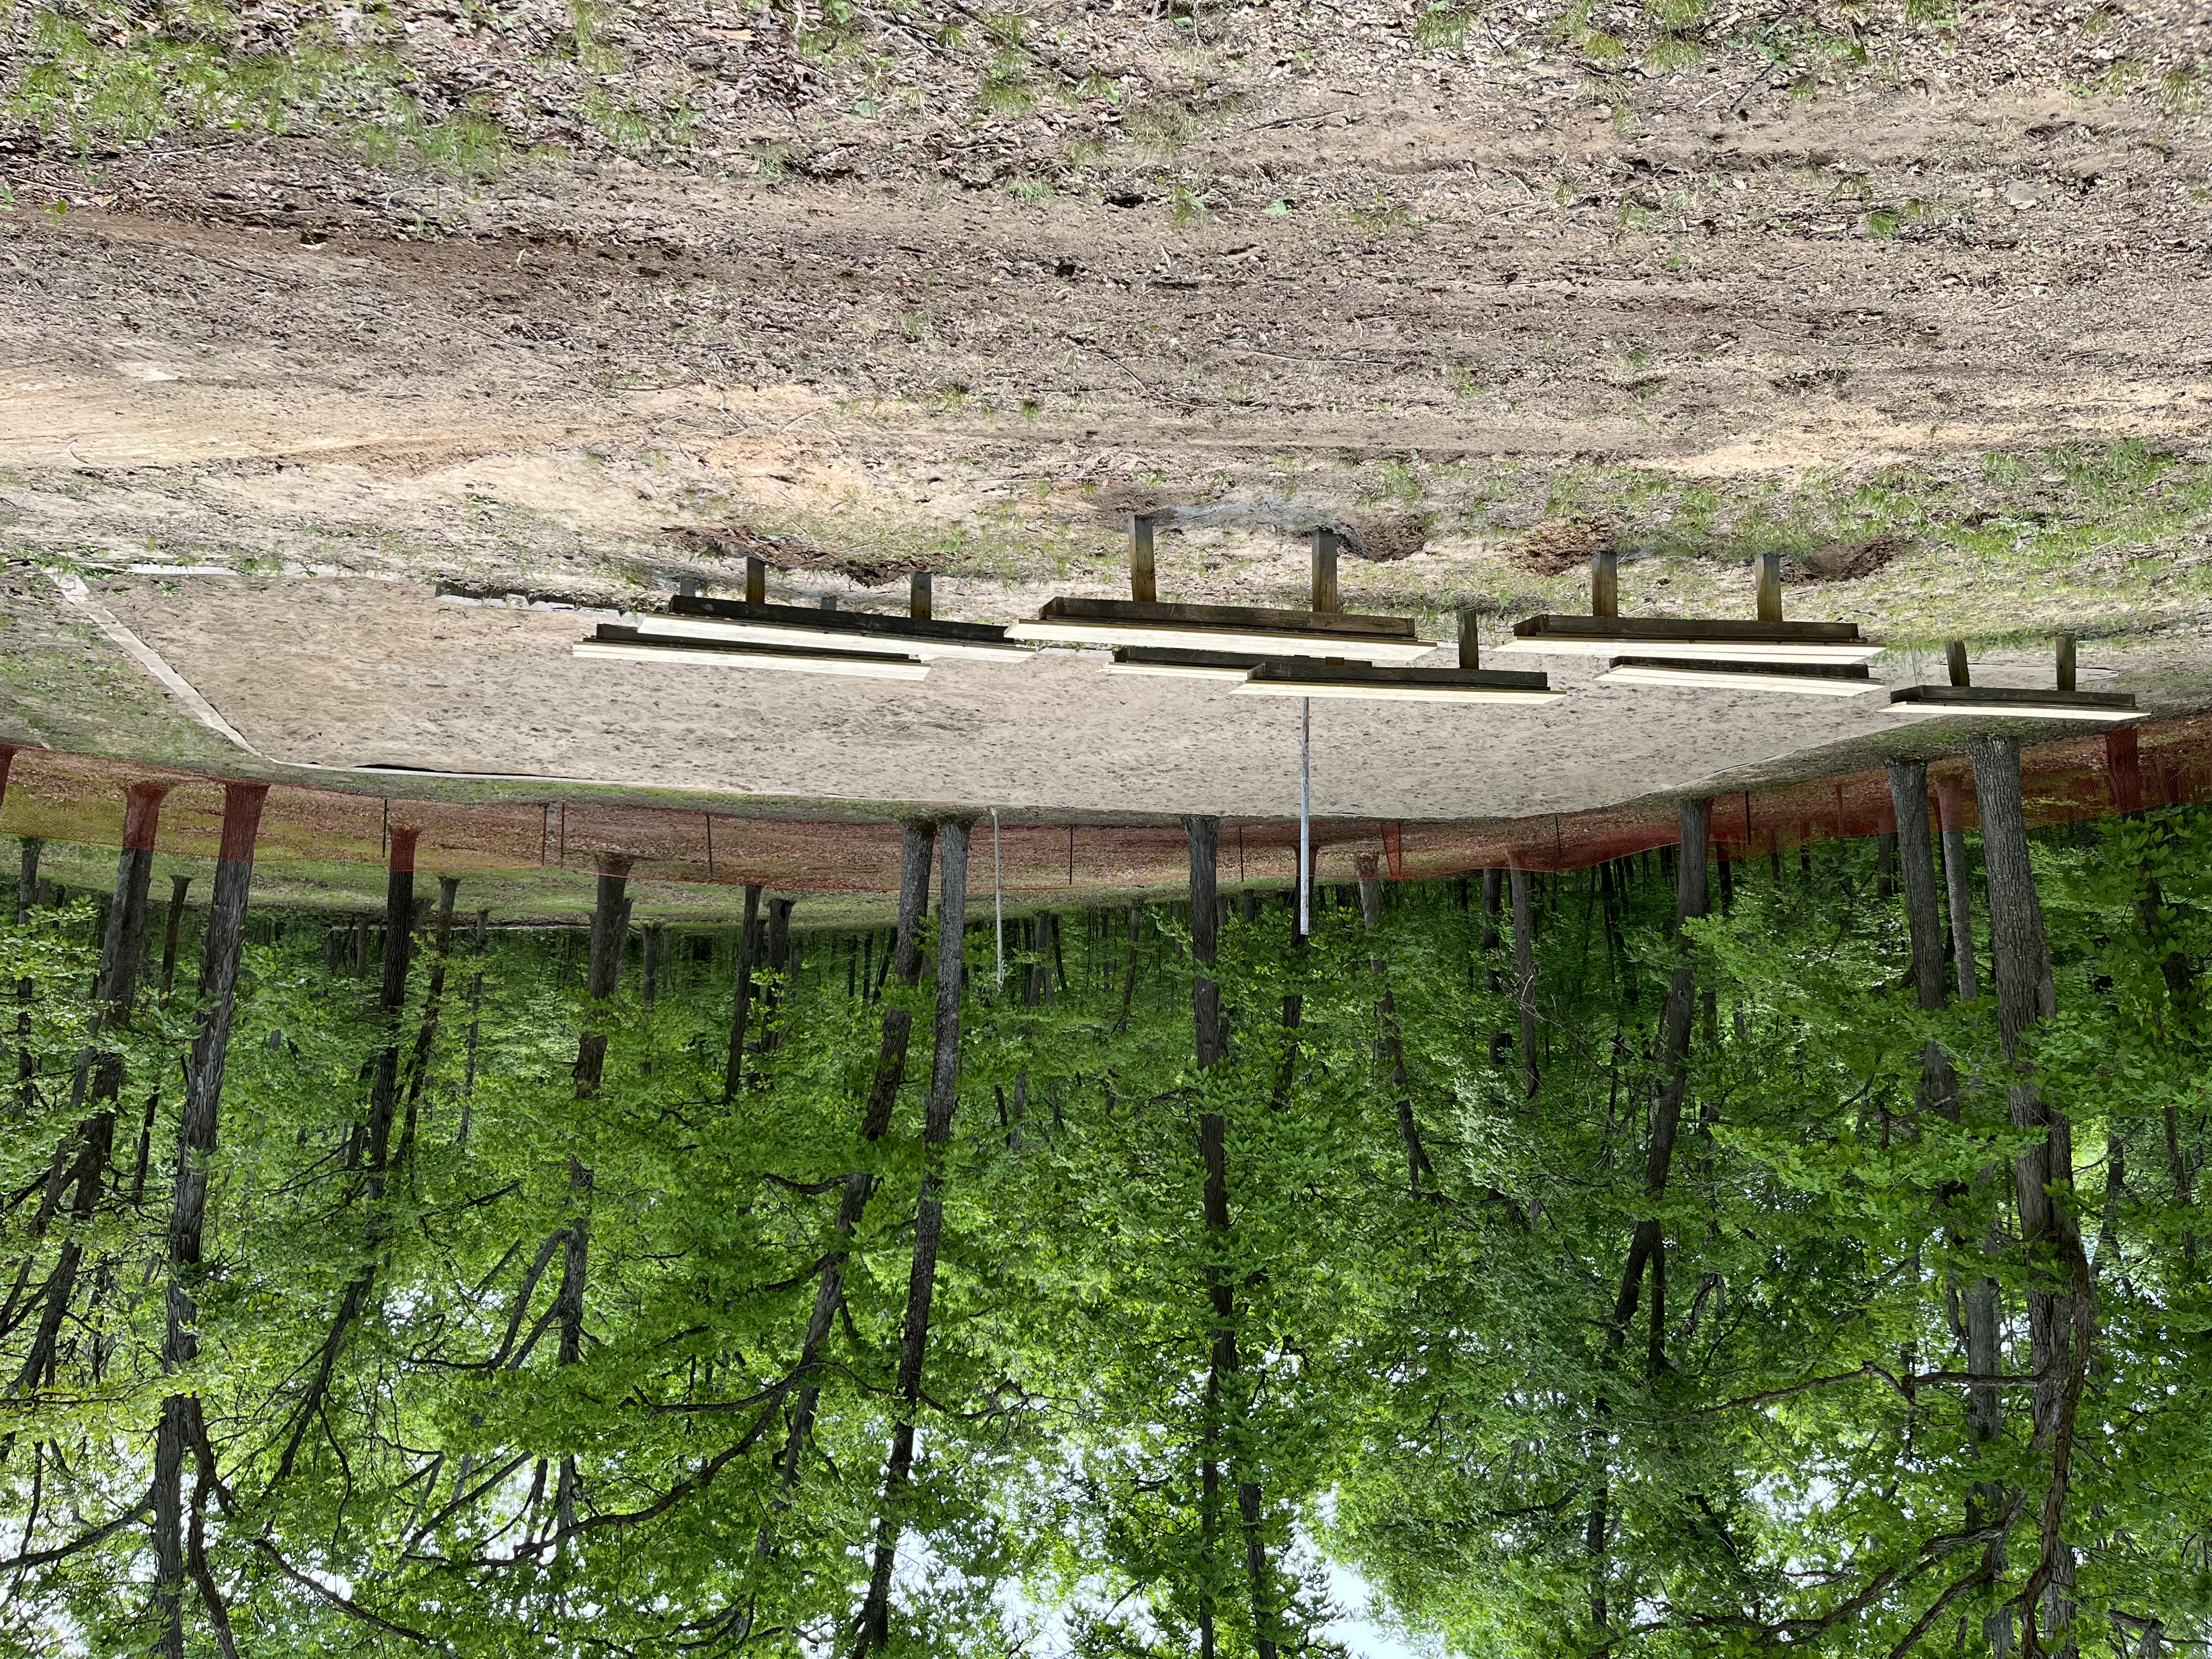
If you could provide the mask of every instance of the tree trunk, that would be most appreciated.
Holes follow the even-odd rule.
[[[123,1080],[123,1058],[100,1046],[98,1035],[127,1029],[133,1017],[152,859],[161,804],[172,784],[136,783],[126,790],[125,817],[114,894],[100,933],[101,949],[94,984],[94,998],[101,1006],[95,1040],[80,1056],[77,1077],[83,1103],[94,1108],[56,1154],[34,1237],[58,1204],[60,1193],[73,1187],[70,1237],[64,1240],[43,1291],[42,1317],[29,1352],[9,1393],[39,1388],[51,1380],[58,1362],[60,1332],[72,1301],[84,1252],[80,1233],[97,1215],[113,1139],[116,1102]]]
[[[195,1282],[202,1261],[209,1163],[218,1145],[219,1109],[242,954],[255,843],[268,785],[228,781],[219,854],[203,950],[199,1030],[191,1054],[179,1121],[174,1193],[167,1233],[167,1322],[161,1359],[164,1372],[172,1371],[197,1358]],[[196,1411],[195,1397],[178,1393],[164,1400],[157,1434],[153,1501],[156,1567],[155,1605],[161,1632],[157,1650],[167,1659],[183,1659],[182,1595],[186,1571],[180,1477]],[[178,878],[164,963],[165,990],[173,968],[176,915],[185,878]]]
[[[763,1030],[758,1048],[763,1053],[770,1052],[781,1045],[781,1028],[775,1017],[781,1006],[787,982],[795,979],[796,953],[788,926],[794,900],[772,897],[768,902],[766,967],[771,976],[763,996]]]
[[[462,1085],[462,1108],[457,1134],[458,1144],[465,1148],[469,1136],[481,1025],[481,1012],[489,909],[477,911],[473,942],[475,963],[471,982],[469,1009],[470,1023],[465,1040],[464,1077]]]
[[[1964,787],[1957,778],[1947,776],[1938,781],[1937,790],[1945,875],[1959,998],[1963,1001],[1975,1001],[1978,994],[1973,932],[1968,855],[1963,823]]]
[[[2089,1348],[2094,1311],[2074,1204],[2070,1120],[2042,1101],[2019,1043],[2035,1024],[2055,1013],[2055,989],[2041,908],[2030,860],[2016,738],[1978,735],[1968,739],[1981,821],[2002,1048],[2014,1073],[2008,1099],[2014,1127],[2043,1134],[2014,1160],[2015,1200],[2028,1266],[2027,1297],[2032,1360],[2039,1380],[2034,1391],[2034,1444],[2053,1453],[2053,1472],[2044,1504],[2041,1556],[2033,1579],[2044,1592],[2043,1620],[2062,1655],[2073,1651],[2073,1552],[2063,1540],[2073,1419]]]
[[[1518,1011],[1523,1097],[1533,1098],[1538,1091],[1539,1079],[1535,1047],[1537,1031],[1533,953],[1533,933],[1528,873],[1516,864],[1510,871],[1514,945],[1516,1001]]]
[[[835,1222],[840,1244],[823,1264],[814,1305],[793,1376],[801,1381],[780,1462],[780,1491],[787,1494],[795,1486],[822,1389],[812,1376],[842,1297],[849,1252],[843,1244],[856,1231],[876,1184],[867,1170],[848,1173]],[[936,826],[925,821],[908,821],[902,828],[901,889],[895,947],[889,958],[903,988],[910,991],[919,985],[922,964],[921,933],[926,913]],[[876,1143],[889,1131],[910,1042],[911,1015],[904,1006],[886,1009],[876,1075],[863,1109],[861,1131],[865,1141]],[[765,1560],[773,1547],[774,1520],[764,1520],[756,1537],[755,1559]],[[748,1616],[738,1642],[750,1631]]]
[[[745,886],[743,915],[738,951],[728,1059],[726,1063],[723,1103],[727,1105],[734,1101],[742,1085],[744,1042],[749,1018],[755,951],[756,930],[763,889],[758,884]]]
[[[43,845],[42,840],[25,836],[21,842],[20,871],[15,904],[15,923],[19,927],[27,925],[32,910],[36,905],[38,891],[38,872]]]
[[[1389,1067],[1395,1099],[1396,1124],[1407,1168],[1409,1196],[1419,1198],[1421,1176],[1433,1169],[1423,1146],[1411,1099],[1401,1032],[1397,1021],[1386,958],[1375,955],[1369,959],[1378,992],[1377,1017],[1384,1061]],[[1370,854],[1358,860],[1359,886],[1364,926],[1370,934],[1380,928],[1380,884],[1378,863]]]
[[[603,1084],[608,1035],[591,1028],[606,1014],[605,1006],[617,989],[628,915],[626,889],[629,860],[604,855],[600,856],[586,974],[586,1027],[580,1036],[574,1073],[579,1101],[595,1097]],[[594,1171],[572,1153],[569,1164],[570,1218],[562,1234],[562,1272],[552,1310],[558,1333],[556,1364],[566,1368],[582,1358]],[[573,1455],[562,1459],[556,1489],[554,1526],[557,1535],[574,1527],[578,1468]]]
[[[179,945],[181,919],[191,880],[188,876],[173,875],[172,892],[168,903],[165,922],[159,997],[165,1006],[172,994],[174,969]]]
[[[386,1039],[374,1057],[366,1137],[371,1198],[381,1196],[398,1095],[399,1051],[399,1018],[405,1004],[411,958],[411,931],[414,912],[414,859],[419,830],[395,828],[390,834],[385,950],[377,1017]]]
[[[940,877],[935,1036],[932,1079],[925,1112],[925,1164],[917,1202],[913,1261],[894,1397],[898,1414],[888,1462],[869,1589],[856,1625],[855,1659],[888,1643],[890,1586],[915,1449],[915,1427],[942,1224],[942,1201],[938,1194],[945,1147],[950,1142],[958,1084],[962,989],[964,978],[965,908],[970,820],[955,819],[940,825]]]

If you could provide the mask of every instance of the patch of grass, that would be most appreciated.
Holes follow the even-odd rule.
[[[1015,52],[1002,52],[978,83],[975,95],[976,107],[986,114],[1012,118],[1029,115],[1036,107],[1036,96],[1028,80],[1026,60]]]
[[[2202,113],[2206,105],[2205,76],[2202,67],[2194,63],[2177,64],[2160,78],[2157,100],[2167,112],[2176,114]]]
[[[1662,33],[1642,55],[1642,64],[1650,72],[1664,74],[1692,68],[1704,61],[1705,52],[1702,44],[1688,35],[1669,32]]]
[[[1351,216],[1361,228],[1372,233],[1387,233],[1414,230],[1419,228],[1419,222],[1409,210],[1383,191],[1378,191],[1367,207],[1351,209]]]
[[[1169,100],[1147,100],[1133,106],[1125,115],[1121,127],[1124,137],[1144,162],[1161,167],[1173,161],[1197,135],[1197,121],[1191,111]]]
[[[1462,51],[1476,15],[1472,9],[1444,0],[1432,0],[1416,17],[1411,32],[1416,46],[1424,52]]]
[[[1169,198],[1171,222],[1176,228],[1189,229],[1202,224],[1209,216],[1209,210],[1202,198],[1188,186],[1179,185],[1171,189]]]
[[[492,174],[516,149],[484,106],[475,105],[450,117],[430,118],[404,87],[410,73],[383,40],[385,26],[373,12],[362,17],[349,38],[320,23],[307,27],[284,53],[253,50],[239,13],[210,0],[162,9],[127,30],[97,33],[88,21],[51,8],[30,18],[20,77],[3,104],[8,114],[84,149],[116,140],[149,140],[171,133],[319,131],[366,150],[380,163],[410,165],[466,179]]]

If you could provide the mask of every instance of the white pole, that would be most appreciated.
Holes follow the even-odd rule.
[[[1004,982],[1002,867],[1001,863],[999,811],[994,806],[991,811],[994,830],[994,950],[997,986],[1002,990]]]
[[[1298,932],[1303,936],[1310,936],[1310,698],[1301,698],[1301,788],[1299,830]]]

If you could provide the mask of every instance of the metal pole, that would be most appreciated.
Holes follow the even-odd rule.
[[[1302,937],[1310,936],[1310,698],[1301,698],[1301,794],[1299,830],[1298,932]]]
[[[997,986],[1002,990],[1004,982],[1002,873],[999,811],[992,807],[994,894],[994,954]]]

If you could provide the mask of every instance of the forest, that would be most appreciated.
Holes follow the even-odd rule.
[[[742,927],[671,929],[618,856],[602,860],[590,930],[507,926],[397,837],[380,915],[264,910],[251,902],[258,785],[231,784],[221,859],[156,890],[159,793],[133,792],[113,891],[56,891],[28,841],[0,956],[0,1652],[183,1655],[1291,1656],[1339,1653],[1329,1564],[1351,1568],[1416,1650],[1470,1656],[2165,1655],[2212,1648],[2212,1306],[2199,1202],[2212,1039],[2212,810],[2170,806],[2029,830],[2012,739],[1971,739],[1976,831],[1941,829],[1921,764],[1892,763],[1896,833],[1715,860],[1705,800],[1680,803],[1680,845],[1573,871],[1319,885],[1311,902],[1218,883],[1215,820],[1189,818],[1188,894],[1092,909],[991,911],[987,821],[908,823],[895,928],[811,930],[806,894],[747,889]]]

